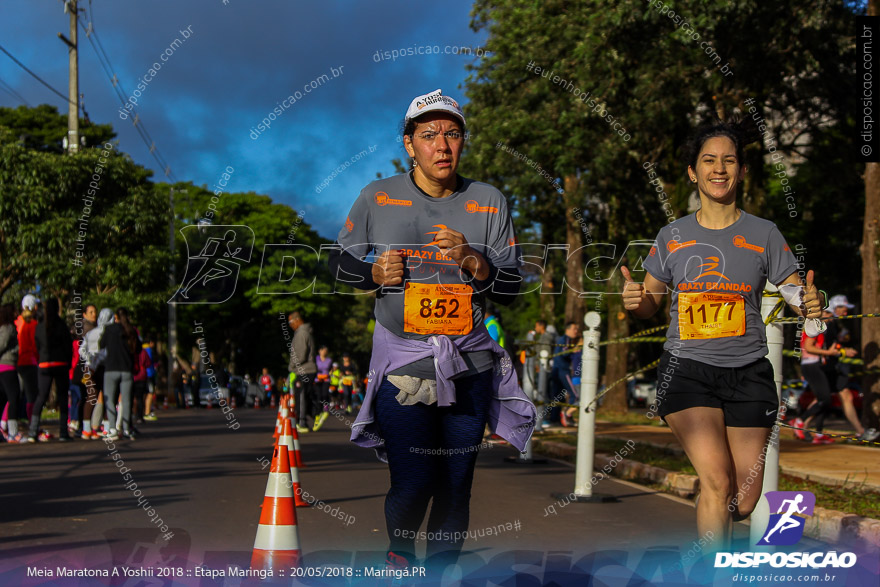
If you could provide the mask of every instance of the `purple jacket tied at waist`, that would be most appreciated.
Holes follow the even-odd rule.
[[[380,438],[374,417],[373,404],[376,393],[386,374],[421,359],[433,356],[436,370],[438,406],[448,406],[455,403],[455,382],[449,379],[468,369],[460,353],[489,350],[495,354],[492,387],[493,394],[489,409],[488,424],[491,432],[502,437],[518,450],[523,451],[526,443],[531,436],[536,422],[536,408],[518,385],[510,357],[489,335],[484,325],[480,324],[471,333],[453,341],[445,335],[432,336],[428,341],[399,338],[376,321],[373,339],[373,347],[367,388],[363,404],[352,428],[351,441],[363,447],[376,448],[382,458],[384,454],[384,441]]]

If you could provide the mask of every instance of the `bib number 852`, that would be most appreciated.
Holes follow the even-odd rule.
[[[439,318],[447,317],[450,318],[455,318],[459,317],[458,313],[459,309],[459,301],[454,298],[449,300],[442,298],[436,299],[436,304],[432,313],[432,300],[429,298],[421,298],[419,315],[423,318],[428,318],[432,316]]]

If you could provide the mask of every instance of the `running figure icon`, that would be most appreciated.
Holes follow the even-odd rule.
[[[229,276],[234,273],[237,263],[230,262],[216,256],[221,244],[226,244],[226,251],[222,256],[227,258],[234,257],[243,249],[238,246],[233,252],[231,248],[236,236],[234,231],[228,230],[222,238],[209,237],[198,257],[207,259],[205,263],[196,275],[189,282],[181,292],[183,298],[188,300],[188,292],[192,287],[200,282],[206,287],[209,281]]]
[[[801,514],[806,512],[807,506],[800,508],[797,506],[803,502],[803,495],[799,493],[792,499],[784,500],[776,513],[782,515],[774,527],[764,536],[763,541],[767,542],[770,536],[779,529],[779,533],[801,526],[800,522],[791,517],[796,513]],[[785,505],[789,503],[787,511],[783,512]]]
[[[796,544],[802,538],[808,517],[813,515],[813,511],[815,507],[815,495],[808,491],[768,491],[764,496],[768,502],[770,514],[764,536],[756,543],[760,545],[773,545],[780,546]]]
[[[234,293],[242,263],[249,263],[254,244],[254,233],[249,227],[241,225],[219,225],[215,226],[187,226],[180,230],[189,251],[200,251],[196,254],[189,254],[187,270],[178,290],[170,301],[183,304],[204,303],[221,303],[229,299]]]

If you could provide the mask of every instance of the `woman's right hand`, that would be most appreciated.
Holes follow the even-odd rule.
[[[401,250],[388,250],[381,254],[372,266],[372,273],[373,281],[380,286],[390,286],[402,283],[404,271],[404,258]]]
[[[637,310],[645,299],[647,294],[643,284],[634,282],[628,269],[626,266],[621,266],[621,272],[624,278],[625,282],[624,288],[622,294],[624,308],[629,311],[633,311]]]

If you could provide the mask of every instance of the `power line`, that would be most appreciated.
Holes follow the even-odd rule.
[[[17,91],[8,84],[0,77],[0,86],[8,93],[29,107],[31,106],[26,99],[21,96]]]
[[[127,100],[127,95],[115,72],[91,19],[92,12],[90,3],[89,16],[90,20],[88,27],[79,16],[78,21],[97,56],[122,106],[125,107]],[[157,146],[142,122],[134,107],[131,107],[132,123],[135,129],[166,176],[176,181],[168,163],[159,151]]]
[[[65,101],[75,106],[79,106],[74,102],[68,99],[69,98],[53,87],[22,63],[1,45],[0,46],[0,50],[4,53],[18,65],[38,81]]]

